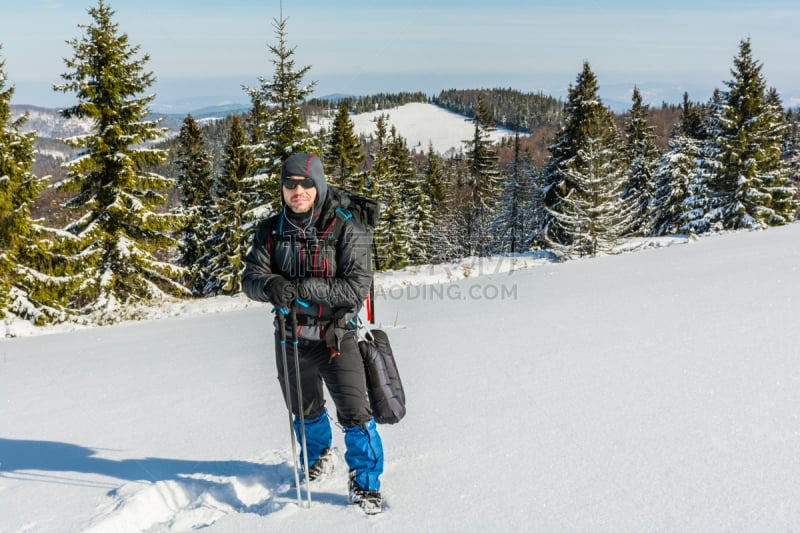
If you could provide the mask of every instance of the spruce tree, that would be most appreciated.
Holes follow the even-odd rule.
[[[788,169],[795,191],[795,201],[800,203],[800,111],[796,110],[794,112],[790,111],[787,114],[787,122],[789,126],[787,130],[784,143],[783,158]],[[797,216],[800,217],[800,210]]]
[[[331,133],[327,141],[324,156],[326,174],[330,183],[358,193],[362,192],[364,185],[364,175],[359,173],[359,167],[364,160],[361,144],[354,131],[354,126],[346,103],[343,99],[339,103],[337,113],[335,117]]]
[[[0,59],[0,319],[10,314],[38,324],[68,319],[65,304],[72,287],[66,274],[72,266],[69,254],[70,237],[64,233],[41,225],[30,218],[32,206],[49,181],[48,177],[38,178],[31,172],[35,159],[35,132],[20,132],[27,119],[26,115],[12,120],[10,103],[14,92],[14,86],[6,88],[5,62]]]
[[[418,198],[419,191],[415,184],[415,173],[405,139],[397,133],[396,128],[392,125],[386,146],[387,174],[383,184],[381,197],[385,206],[381,216],[384,222],[382,237],[382,250],[386,255],[384,266],[389,269],[399,269],[409,265],[414,254],[414,231],[413,218],[411,207]]]
[[[248,180],[249,189],[248,196],[249,209],[248,216],[253,220],[258,220],[282,209],[280,186],[280,166],[293,153],[313,152],[317,146],[316,140],[305,127],[301,105],[313,90],[314,82],[303,86],[303,80],[311,66],[306,66],[298,69],[293,58],[295,49],[287,46],[286,20],[282,15],[273,21],[277,43],[268,46],[271,53],[274,69],[271,79],[259,77],[260,85],[254,88],[244,87],[250,96],[253,107],[252,115],[257,169],[257,173]]]
[[[643,235],[649,232],[650,211],[655,191],[655,175],[659,153],[656,144],[655,128],[649,126],[647,120],[648,106],[643,104],[641,94],[638,87],[634,87],[632,98],[632,107],[625,123],[626,138],[623,153],[627,166],[624,179],[625,183],[623,191],[623,196],[632,207],[632,224],[628,231],[628,235]]]
[[[655,176],[655,188],[653,201],[650,207],[650,233],[654,235],[665,235],[690,230],[685,225],[689,220],[691,210],[687,203],[692,193],[692,189],[698,170],[698,162],[700,151],[700,146],[703,141],[702,130],[702,119],[696,105],[689,101],[688,94],[684,93],[680,122],[675,125],[668,141],[668,150],[659,158]]]
[[[713,203],[720,197],[714,192],[713,178],[721,173],[721,149],[718,140],[719,132],[714,129],[710,116],[712,110],[721,106],[723,97],[720,89],[715,89],[711,99],[703,114],[698,117],[702,119],[699,125],[693,122],[699,115],[693,114],[691,127],[692,137],[697,142],[692,142],[686,153],[693,159],[695,167],[690,179],[687,196],[683,203],[679,229],[682,233],[697,234],[705,233],[711,229],[711,218],[708,214],[714,212]]]
[[[147,119],[148,107],[155,95],[140,96],[154,81],[153,74],[144,70],[149,55],[136,59],[140,47],[130,45],[126,34],[119,34],[118,25],[111,20],[114,13],[103,1],[99,0],[98,5],[88,10],[93,24],[80,25],[86,32],[83,38],[69,41],[74,50],[74,58],[64,60],[69,72],[61,74],[66,83],[53,87],[59,91],[76,93],[78,103],[61,111],[65,118],[92,119],[96,125],[94,133],[62,140],[68,144],[82,150],[83,155],[64,164],[69,176],[58,185],[61,190],[77,193],[66,204],[82,210],[83,215],[66,228],[80,239],[83,264],[75,276],[80,285],[70,305],[87,313],[93,313],[98,321],[108,322],[136,314],[135,310],[125,308],[138,303],[148,303],[169,295],[185,295],[187,290],[175,281],[183,270],[158,258],[176,244],[167,232],[176,228],[178,218],[168,213],[158,213],[153,210],[167,199],[163,192],[175,182],[146,169],[164,160],[165,152],[145,145],[161,136],[162,131],[157,122]]]
[[[10,311],[25,318],[36,318],[28,303],[30,299],[29,290],[20,284],[21,270],[25,267],[19,263],[21,250],[30,245],[34,230],[30,215],[30,207],[43,189],[47,181],[35,177],[31,172],[35,157],[34,143],[35,133],[23,133],[19,131],[26,120],[25,116],[12,121],[10,104],[14,91],[14,86],[6,88],[5,61],[0,59],[0,318],[5,318]]]
[[[246,134],[239,118],[235,115],[231,120],[230,133],[222,172],[214,182],[213,191],[216,202],[217,215],[210,230],[211,234],[207,245],[210,251],[204,294],[210,296],[221,294],[232,295],[241,292],[240,273],[244,265],[244,255],[252,242],[246,229],[245,211],[247,207],[244,195],[246,178],[251,175],[254,164],[251,153],[247,146]]]
[[[631,208],[621,199],[624,167],[620,162],[620,139],[610,111],[599,98],[597,80],[586,61],[574,87],[570,86],[567,101],[564,107],[564,126],[556,133],[555,142],[549,148],[552,156],[545,171],[545,202],[547,213],[541,235],[550,248],[568,256],[587,255],[611,251],[626,230],[631,219]]]
[[[462,152],[457,152],[448,158],[442,168],[443,178],[446,185],[446,195],[439,204],[435,212],[436,220],[432,231],[434,244],[432,258],[433,262],[444,262],[459,258],[471,253],[473,245],[472,240],[467,237],[467,230],[472,210],[470,191],[466,183],[468,174]]]
[[[426,161],[424,169],[424,187],[430,199],[431,207],[434,217],[438,214],[446,199],[448,186],[447,185],[447,176],[442,166],[439,158],[433,148],[432,142],[429,142],[429,147],[426,156]]]
[[[178,168],[177,186],[182,195],[181,213],[183,222],[180,233],[179,264],[187,269],[188,275],[187,284],[193,295],[202,295],[206,282],[205,275],[209,252],[206,242],[210,234],[209,230],[215,217],[215,212],[211,191],[211,156],[206,152],[202,130],[190,113],[185,118],[180,131],[176,153],[176,164]]]
[[[753,57],[749,39],[742,41],[731,72],[733,79],[725,83],[729,89],[721,94],[721,101],[713,107],[710,122],[719,150],[718,158],[719,168],[710,181],[713,194],[706,216],[714,230],[747,228],[752,229],[785,224],[794,220],[797,209],[788,169],[782,159],[784,134],[787,127],[780,100],[775,90],[767,90],[766,82],[761,72],[762,66]]]
[[[415,176],[413,186],[409,198],[411,202],[411,222],[412,246],[409,259],[411,264],[416,265],[430,263],[433,257],[435,242],[433,238],[434,217],[431,198],[425,186],[424,176]]]
[[[495,250],[499,252],[505,252],[516,253],[527,248],[532,238],[530,224],[532,214],[528,211],[533,193],[533,178],[534,174],[531,162],[521,154],[519,131],[516,131],[514,142],[514,156],[509,166],[503,186],[501,201],[494,224]]]
[[[466,156],[469,173],[469,186],[471,201],[471,211],[468,222],[467,231],[467,238],[470,248],[470,253],[476,252],[480,255],[486,255],[489,251],[489,229],[496,205],[500,178],[497,155],[489,136],[493,126],[489,109],[483,97],[479,95],[474,120],[474,131],[472,139],[466,142]]]
[[[389,209],[397,211],[396,203],[399,196],[395,188],[391,173],[391,162],[389,152],[390,148],[386,115],[382,114],[377,118],[375,135],[373,141],[374,150],[371,154],[372,166],[365,193],[379,202],[381,211],[375,230],[374,238],[377,252],[377,268],[381,270],[387,270],[393,262],[388,246],[393,242],[393,218],[388,215]]]

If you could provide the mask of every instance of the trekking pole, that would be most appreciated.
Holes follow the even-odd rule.
[[[292,453],[297,501],[299,507],[302,507],[302,502],[299,475],[298,472],[298,458],[297,447],[295,438],[291,405],[290,388],[289,373],[286,348],[286,329],[285,310],[279,307],[276,311],[280,333],[280,340],[282,360],[284,375],[284,388],[286,392],[285,400],[287,405],[289,420],[290,437],[292,448]],[[299,408],[302,413],[302,405]],[[297,373],[297,366],[295,367]]]
[[[305,427],[303,397],[299,366],[299,346],[297,317],[295,309],[293,305],[290,316],[291,317],[294,352],[294,360],[296,380],[297,397],[301,433],[301,447],[303,455],[303,460],[305,476],[305,484],[309,509],[311,506],[311,497],[309,475],[309,469]]]

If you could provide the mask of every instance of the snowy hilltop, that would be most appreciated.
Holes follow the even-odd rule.
[[[474,124],[472,119],[431,104],[415,102],[393,108],[351,115],[355,134],[369,136],[375,134],[378,117],[385,114],[388,118],[387,122],[396,129],[399,135],[406,139],[409,147],[419,152],[426,152],[431,145],[438,154],[453,153],[463,149],[465,140],[471,139],[474,134]],[[498,127],[487,135],[492,142],[497,142],[506,137],[513,136],[513,132]],[[316,131],[321,127],[331,128],[332,117],[327,117],[311,122],[311,131]]]
[[[408,397],[408,414],[399,424],[380,428],[386,452],[385,513],[369,518],[347,504],[342,435],[333,435],[338,469],[332,478],[312,487],[312,509],[297,508],[286,416],[276,378],[269,307],[229,298],[167,310],[156,320],[0,340],[0,494],[0,531],[282,531],[543,531],[644,532],[790,531],[800,529],[798,427],[800,338],[795,312],[800,296],[800,223],[764,231],[729,233],[621,254],[557,263],[535,256],[487,259],[383,275],[376,305],[378,323],[390,336]]]

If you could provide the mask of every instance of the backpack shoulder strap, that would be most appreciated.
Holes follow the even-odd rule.
[[[261,232],[263,241],[267,249],[267,250],[271,257],[275,247],[274,242],[276,234],[278,236],[282,235],[283,231],[284,215],[283,217],[282,213],[276,216],[272,216],[265,220],[261,227],[259,228],[259,232]]]
[[[353,218],[352,212],[345,208],[341,207],[337,207],[335,211],[335,218],[333,230],[333,237],[335,241],[338,241],[341,237],[343,231],[347,221]]]

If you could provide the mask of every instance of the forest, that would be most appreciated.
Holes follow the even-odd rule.
[[[615,252],[621,243],[633,238],[770,228],[796,221],[800,204],[800,125],[797,112],[785,108],[776,90],[768,85],[748,39],[740,41],[731,76],[708,102],[692,102],[687,93],[681,105],[651,109],[634,86],[629,111],[614,115],[597,94],[599,81],[586,61],[563,101],[543,94],[528,94],[508,88],[441,91],[435,98],[417,92],[322,100],[312,98],[313,88],[305,79],[311,66],[294,65],[294,49],[286,40],[286,18],[274,19],[274,41],[269,48],[275,70],[246,91],[253,105],[248,113],[201,125],[187,114],[176,137],[163,141],[158,120],[149,119],[147,90],[155,77],[113,20],[114,12],[103,1],[89,11],[92,20],[82,38],[73,40],[74,54],[57,90],[75,94],[75,104],[62,112],[65,118],[92,119],[97,127],[93,134],[49,141],[21,131],[25,118],[12,119],[10,103],[13,92],[0,61],[0,314],[41,324],[68,321],[97,325],[137,318],[145,307],[166,298],[200,298],[241,293],[239,274],[258,222],[282,209],[279,187],[280,162],[293,153],[312,152],[323,158],[329,183],[378,200],[382,212],[374,233],[378,270],[444,262],[466,256],[522,253],[545,248],[560,260]],[[413,150],[383,116],[370,135],[355,135],[351,114],[423,101],[469,116],[474,134],[454,156]],[[307,118],[320,112],[333,115],[332,127],[310,134]],[[73,156],[64,162],[42,154],[50,142],[68,146]],[[518,132],[512,139],[494,145],[487,136],[497,126]]]

